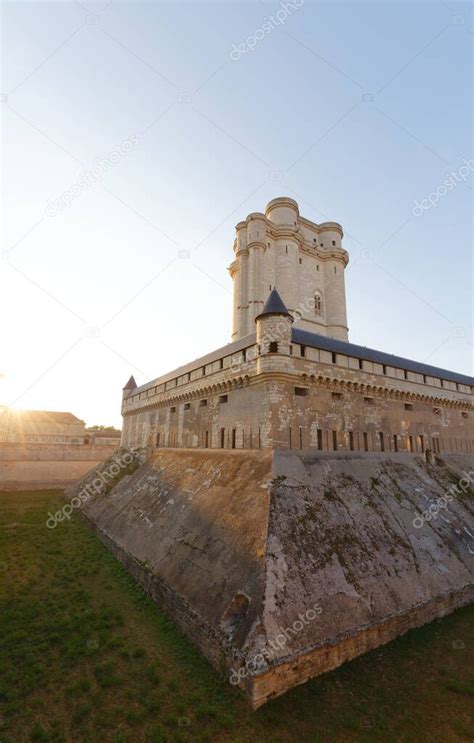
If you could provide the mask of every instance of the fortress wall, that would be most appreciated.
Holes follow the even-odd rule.
[[[97,446],[34,444],[20,445],[16,444],[2,443],[0,447],[0,491],[34,490],[51,489],[62,489],[72,484],[90,470],[95,467],[106,457],[113,453],[117,447],[101,445]]]
[[[320,361],[317,374],[327,374],[326,378],[314,378],[315,365],[312,360],[298,356],[266,354],[258,358],[259,377],[254,374],[247,377],[247,370],[255,371],[255,360],[241,364],[240,380],[233,387],[223,384],[195,387],[189,396],[152,398],[130,412],[124,409],[123,439],[126,446],[256,449],[276,446],[294,449],[321,449],[325,451],[409,451],[421,453],[427,448],[436,452],[459,453],[474,453],[473,410],[464,410],[468,399],[463,393],[440,389],[438,398],[421,396],[421,389],[426,386],[409,380],[381,381],[371,369],[338,368]],[[228,402],[221,402],[224,395]]]
[[[239,452],[195,452],[186,450],[156,452],[131,475],[125,475],[113,490],[93,497],[82,512],[99,537],[161,607],[165,610],[217,668],[223,670],[226,651],[223,645],[234,617],[239,615],[239,601],[222,626],[221,620],[239,592],[247,597],[245,618],[235,642],[243,642],[261,609],[263,590],[271,460],[271,453],[247,453],[244,460]],[[66,493],[70,501],[95,477],[92,471]],[[106,471],[108,466],[104,462],[99,469]]]
[[[199,451],[172,449],[155,452],[106,491],[88,501],[82,512],[97,534],[153,598],[164,609],[219,671],[229,674],[243,668],[274,641],[283,628],[289,628],[310,607],[319,605],[321,614],[285,640],[265,667],[246,674],[240,686],[254,708],[293,687],[436,617],[444,615],[473,599],[474,536],[473,505],[474,460],[466,455],[448,456],[430,465],[421,457],[398,453],[321,453],[285,451]],[[414,519],[469,473],[470,486],[452,496],[447,508],[416,527]],[[69,500],[94,479],[93,471],[67,492]]]

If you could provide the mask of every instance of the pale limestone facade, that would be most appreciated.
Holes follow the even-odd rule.
[[[342,247],[343,229],[338,223],[332,222],[317,224],[299,215],[298,203],[289,198],[277,198],[268,203],[264,213],[253,213],[236,226],[236,237],[233,246],[235,257],[229,269],[234,285],[232,340],[237,340],[255,331],[255,319],[260,313],[271,290],[276,288],[295,321],[295,327],[342,340],[348,340],[344,271],[349,259],[348,254]]]
[[[267,206],[266,214],[251,215],[236,227],[243,240],[236,245],[237,263],[233,264],[235,294],[234,311],[234,342],[138,388],[132,377],[123,392],[122,414],[123,418],[122,445],[136,447],[268,449],[275,448],[333,451],[425,452],[474,453],[473,418],[473,378],[348,343],[343,269],[348,259],[340,244],[342,229],[337,225],[313,225],[300,217],[297,206],[291,199],[276,199]],[[300,318],[297,312],[304,304],[306,293],[310,298],[318,290],[322,298],[323,316],[315,319],[314,308]],[[328,235],[329,243],[311,249],[312,231]],[[311,267],[305,270],[309,283],[302,283],[298,253]],[[292,264],[280,266],[274,258],[289,255]],[[271,246],[263,247],[262,233],[273,235]],[[331,275],[338,278],[334,283],[323,278]],[[252,293],[258,284],[259,294]]]

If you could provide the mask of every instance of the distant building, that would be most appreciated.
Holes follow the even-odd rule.
[[[73,483],[86,472],[119,448],[121,432],[117,429],[100,427],[86,428],[85,422],[69,412],[26,410],[16,410],[5,408],[0,410],[0,491],[11,490],[28,490],[50,488],[61,488]]]

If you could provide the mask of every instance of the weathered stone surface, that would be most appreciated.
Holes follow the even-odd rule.
[[[155,451],[132,475],[126,475],[111,490],[88,501],[82,512],[105,543],[218,669],[237,680],[254,706],[403,633],[472,600],[474,545],[472,489],[462,488],[428,521],[413,521],[473,468],[469,455],[449,455],[433,464],[407,454],[205,451],[180,449]],[[91,475],[68,492],[69,499],[80,492]]]

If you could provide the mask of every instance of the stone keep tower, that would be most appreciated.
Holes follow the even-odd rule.
[[[237,223],[234,245],[235,258],[229,269],[234,285],[233,318],[233,342],[255,331],[255,318],[259,315],[270,292],[276,288],[295,321],[295,327],[344,341],[348,341],[344,272],[349,259],[348,254],[342,247],[343,229],[338,223],[330,222],[316,224],[300,216],[298,204],[290,198],[282,197],[269,201],[264,213],[251,213],[244,222]]]

